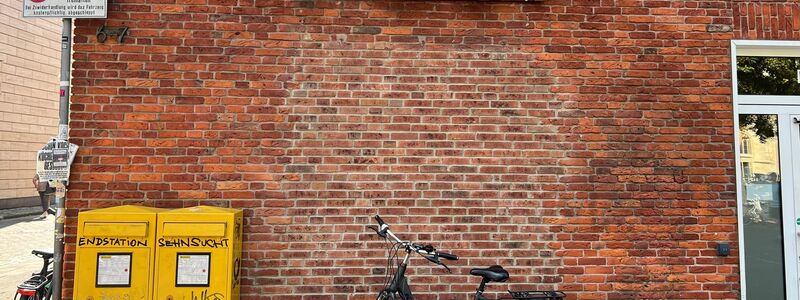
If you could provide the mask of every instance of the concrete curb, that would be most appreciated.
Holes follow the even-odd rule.
[[[0,210],[0,220],[4,220],[22,217],[38,215],[41,214],[41,207],[25,207],[24,208],[20,208],[8,209]]]

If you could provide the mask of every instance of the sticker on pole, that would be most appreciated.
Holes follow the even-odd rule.
[[[107,0],[23,0],[23,17],[43,17],[66,18],[107,18]]]
[[[65,140],[59,140],[53,139],[46,144],[42,149],[38,151],[37,156],[36,172],[40,180],[45,181],[65,181],[69,179],[70,167],[78,150],[78,146]]]

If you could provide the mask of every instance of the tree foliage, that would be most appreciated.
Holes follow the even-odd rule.
[[[800,68],[800,58],[778,57],[737,57],[737,71],[738,91],[739,95],[800,95],[800,83],[798,83],[797,73]],[[748,114],[739,116],[739,124],[740,130],[753,130],[762,143],[777,135],[777,118],[773,115]]]
[[[777,119],[775,115],[751,114],[739,114],[739,127],[741,131],[750,130],[754,131],[761,143],[765,143],[767,139],[775,137],[777,134]]]
[[[800,95],[800,83],[798,83],[797,73],[800,68],[800,58],[778,57],[737,57],[737,69],[738,91],[740,95]]]

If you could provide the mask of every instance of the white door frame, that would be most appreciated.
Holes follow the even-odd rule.
[[[800,96],[766,96],[738,95],[737,66],[737,56],[751,56],[796,57],[800,56],[800,41],[731,40],[731,58],[733,105],[735,165],[736,181],[740,281],[741,299],[746,300],[746,290],[743,212],[741,161],[740,153],[739,114],[757,113],[778,115],[778,129],[790,128],[790,130],[779,130],[779,152],[781,179],[781,191],[784,249],[784,260],[786,295],[786,299],[800,299],[798,270],[797,233],[797,226],[794,221],[800,213],[796,212],[795,199],[800,200],[800,188],[795,190],[793,186],[800,186],[800,173],[800,126],[794,124],[793,117],[800,116]]]

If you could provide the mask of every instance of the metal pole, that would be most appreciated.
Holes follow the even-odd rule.
[[[61,140],[68,141],[69,102],[70,88],[71,56],[71,42],[72,18],[63,18],[63,24],[61,40],[61,60],[60,85],[58,134],[55,140]],[[64,232],[66,189],[67,181],[59,181],[54,183],[56,191],[55,196],[56,217],[55,224],[54,253],[54,269],[52,287],[52,300],[62,300],[63,261],[64,253]]]

